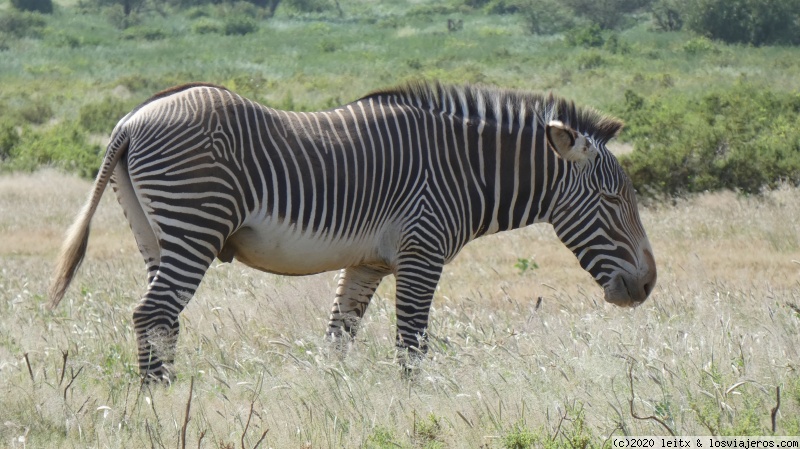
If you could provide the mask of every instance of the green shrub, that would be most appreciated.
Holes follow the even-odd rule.
[[[30,12],[23,12],[12,10],[8,11],[3,11],[3,14],[0,14],[0,34],[6,34],[17,38],[26,37],[40,37],[46,24],[45,18],[41,14]]]
[[[541,0],[543,1],[530,2],[526,5],[521,12],[525,25],[530,33],[540,35],[549,35],[558,33],[572,28],[574,25],[573,13],[558,0]]]
[[[567,43],[572,46],[580,46],[588,48],[595,47],[602,47],[605,42],[602,31],[599,25],[595,24],[589,24],[591,25],[576,28],[566,33],[565,38]]]
[[[741,43],[757,45],[780,44],[800,44],[800,3],[796,0],[698,0],[686,4],[686,23],[691,30],[708,37],[730,43]]]
[[[296,11],[303,13],[318,13],[327,11],[335,8],[331,1],[327,0],[284,0],[283,4]]]
[[[783,181],[800,185],[800,94],[787,94],[740,84],[730,89],[705,94],[699,101],[692,95],[674,95],[665,99],[647,99],[633,92],[626,93],[626,105],[621,114],[628,121],[625,136],[633,141],[635,151],[619,158],[638,190],[668,195],[722,189],[735,189],[748,193],[758,193],[761,189],[774,187]]]
[[[48,102],[40,99],[29,99],[18,111],[20,116],[25,122],[38,125],[45,123],[53,117],[53,110]]]
[[[192,19],[206,18],[212,16],[212,14],[207,6],[195,6],[186,10],[185,14],[187,18]]]
[[[46,165],[59,167],[76,173],[83,177],[90,178],[95,177],[102,158],[102,153],[99,146],[92,146],[87,143],[85,132],[75,123],[62,123],[42,131],[36,131],[29,129],[24,130],[20,139],[13,147],[8,159],[3,163],[4,169],[31,171]]]
[[[336,52],[339,48],[338,44],[336,42],[329,40],[328,40],[321,42],[319,45],[319,49],[324,53],[331,53]]]
[[[623,25],[628,18],[625,13],[631,13],[652,3],[652,0],[563,0],[563,3],[569,7],[575,15],[582,17],[588,20],[604,29],[613,29],[618,28]]]
[[[526,449],[536,447],[536,445],[539,441],[537,434],[526,428],[522,422],[517,422],[512,427],[502,438],[502,447],[505,449]]]
[[[138,40],[155,41],[165,39],[168,35],[162,28],[155,26],[140,25],[127,28],[123,33],[122,37],[127,40]]]
[[[713,54],[720,51],[712,41],[705,37],[698,37],[689,40],[683,45],[683,49],[687,54],[694,55],[712,52]]]
[[[7,120],[3,120],[0,124],[0,162],[4,161],[11,157],[15,147],[19,144],[20,138],[15,125]]]
[[[680,30],[683,26],[683,15],[684,7],[681,0],[658,0],[651,6],[651,11],[654,21],[655,29],[662,31],[675,31]]]
[[[491,0],[485,7],[486,12],[493,14],[515,14],[524,11],[527,5],[525,0]]]
[[[200,18],[193,23],[191,28],[194,33],[199,34],[212,34],[221,33],[222,27],[220,23],[212,19],[204,18]]]
[[[84,130],[94,133],[110,134],[115,125],[131,108],[122,101],[114,98],[106,98],[101,101],[84,105],[80,108],[78,122]]]
[[[258,23],[254,18],[242,15],[238,16],[229,17],[225,22],[224,27],[224,34],[229,35],[244,35],[258,31],[259,26]]]
[[[46,35],[46,42],[54,47],[61,48],[80,48],[83,44],[81,37],[72,33],[61,30],[56,30],[48,29]]]
[[[582,70],[589,70],[597,68],[606,65],[606,58],[599,52],[592,50],[586,52],[581,54],[577,57],[577,61],[578,67]]]
[[[603,48],[613,54],[627,54],[631,52],[631,47],[629,43],[621,38],[618,33],[615,32],[610,34],[603,44]]]
[[[44,14],[49,14],[53,12],[53,5],[52,0],[11,0],[11,5],[16,9],[21,11],[38,12]]]

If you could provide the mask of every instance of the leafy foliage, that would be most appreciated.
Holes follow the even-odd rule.
[[[675,31],[680,30],[683,26],[683,21],[681,0],[658,0],[652,5],[651,10],[655,24],[656,29],[663,31]]]
[[[800,185],[800,94],[786,95],[748,85],[739,85],[729,89],[705,94],[699,101],[686,94],[676,95],[663,99],[646,99],[632,91],[626,92],[627,137],[633,141],[636,151],[620,159],[637,189],[671,195],[680,193],[722,189],[736,189],[749,193],[756,193],[766,187],[774,187],[783,181]]]
[[[529,32],[533,34],[546,35],[554,34],[573,27],[574,25],[574,14],[563,3],[557,0],[541,0],[543,1],[530,2],[521,12],[523,16],[525,25]]]
[[[697,33],[729,43],[740,43],[757,45],[780,44],[800,44],[800,3],[796,0],[699,0],[695,2],[687,2],[684,7],[688,27]]]
[[[605,42],[600,26],[596,24],[590,24],[587,26],[575,28],[565,35],[565,39],[568,44],[572,46],[580,46],[588,48],[593,47],[602,47]]]
[[[257,21],[251,17],[240,15],[236,15],[228,18],[225,22],[223,28],[225,35],[243,35],[255,32],[257,31],[259,27]]]
[[[619,28],[627,18],[626,13],[630,13],[649,4],[653,0],[564,0],[564,3],[571,8],[576,15],[583,17],[604,29],[612,29]]]
[[[212,19],[202,17],[197,20],[193,23],[191,28],[194,33],[201,34],[214,34],[222,32],[222,27],[220,23]]]
[[[19,143],[20,137],[14,125],[8,120],[3,120],[0,124],[0,163],[11,157],[13,148]]]
[[[138,25],[136,26],[132,26],[126,29],[122,35],[123,39],[136,40],[155,41],[165,39],[167,36],[167,32],[162,28],[154,26],[142,25]]]
[[[26,37],[39,37],[46,24],[45,18],[41,14],[23,11],[9,10],[11,11],[4,11],[0,18],[0,34],[6,34],[17,38]]]
[[[99,102],[91,103],[85,105],[80,108],[78,122],[84,130],[94,133],[100,133],[108,136],[115,125],[131,108],[122,101],[114,98],[109,97]]]
[[[16,141],[9,151],[9,157],[3,164],[3,169],[32,171],[42,166],[57,166],[79,174],[84,177],[90,178],[95,176],[101,161],[101,147],[89,145],[84,131],[74,123],[62,123],[40,132],[29,129],[24,130],[20,139]]]
[[[21,119],[28,123],[39,125],[46,123],[53,115],[53,110],[49,103],[40,98],[36,98],[34,99],[28,99],[18,112]]]
[[[11,0],[11,5],[16,9],[21,11],[38,12],[44,14],[49,14],[53,12],[53,5],[52,0]]]

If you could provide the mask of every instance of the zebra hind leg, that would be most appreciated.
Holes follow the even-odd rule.
[[[194,294],[212,259],[199,260],[197,253],[182,252],[178,255],[162,250],[161,262],[155,275],[150,282],[147,292],[134,309],[133,322],[137,340],[139,372],[146,382],[159,381],[168,383],[175,379],[173,366],[179,332],[179,315]]]
[[[362,318],[372,298],[375,291],[383,278],[389,273],[388,269],[369,266],[357,266],[344,269],[340,275],[326,333],[326,338],[333,343],[337,353],[343,356],[347,349],[348,341],[355,337]]]

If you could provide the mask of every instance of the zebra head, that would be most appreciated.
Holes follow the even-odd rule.
[[[545,128],[548,145],[563,162],[564,174],[550,218],[558,237],[577,257],[582,267],[593,276],[597,283],[604,288],[605,301],[622,306],[635,306],[641,304],[653,290],[657,275],[653,251],[639,217],[636,196],[631,182],[614,156],[606,147],[606,142],[620,130],[622,123],[607,119],[606,133],[584,134],[559,121],[550,121]]]

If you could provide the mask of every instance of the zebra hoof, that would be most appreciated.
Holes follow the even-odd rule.
[[[142,381],[143,385],[158,385],[171,386],[175,379],[175,376],[171,369],[163,365],[156,369],[148,372],[142,376]]]
[[[416,378],[422,364],[426,358],[426,354],[418,348],[413,347],[409,348],[398,347],[397,360],[401,370],[401,377],[405,380],[412,380]]]

